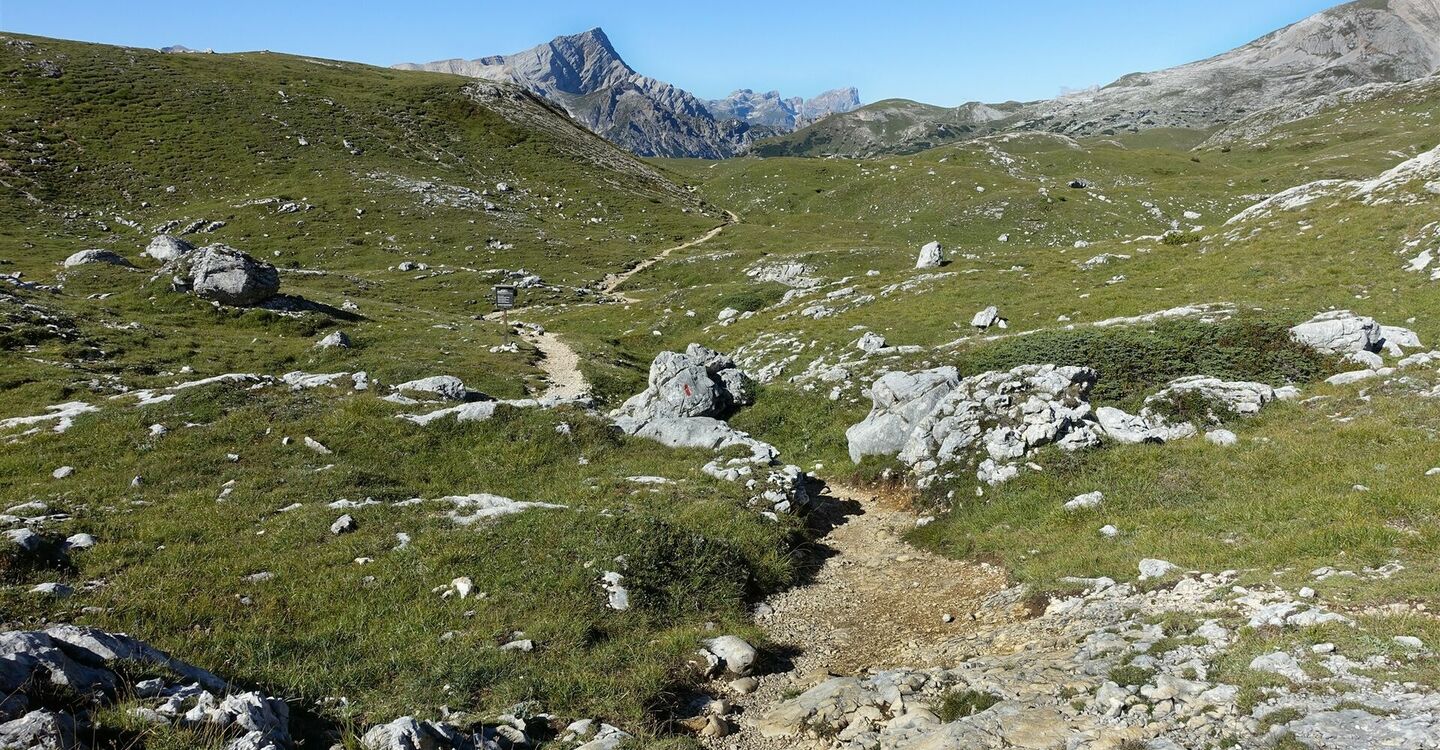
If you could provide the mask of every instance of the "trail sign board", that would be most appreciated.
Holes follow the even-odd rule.
[[[515,306],[517,298],[517,287],[513,285],[496,285],[494,288],[494,297],[496,307],[501,310],[507,310],[511,309]]]

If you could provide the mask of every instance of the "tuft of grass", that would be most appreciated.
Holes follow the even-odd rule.
[[[942,722],[949,723],[978,714],[994,706],[1002,700],[999,696],[987,692],[964,689],[952,688],[945,691],[940,697],[936,712]]]
[[[1125,686],[1141,686],[1147,684],[1155,675],[1154,669],[1152,670],[1128,664],[1111,670],[1109,678],[1118,685]]]

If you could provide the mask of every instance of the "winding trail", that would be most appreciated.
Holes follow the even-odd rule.
[[[672,253],[700,246],[718,237],[727,228],[742,221],[733,211],[725,210],[727,220],[697,239],[669,248],[641,262],[629,270],[616,274],[610,274],[601,282],[600,291],[606,294],[614,296],[626,304],[635,304],[637,300],[616,290],[635,275],[648,269],[668,258]]]
[[[579,368],[579,357],[576,351],[554,333],[533,328],[517,320],[512,325],[516,326],[521,338],[541,352],[542,358],[539,366],[546,376],[548,384],[544,392],[535,396],[540,399],[561,400],[579,399],[590,395],[590,385]],[[740,217],[732,211],[725,210],[726,221],[700,237],[685,243],[665,249],[624,272],[609,275],[601,282],[600,291],[627,304],[638,302],[616,290],[633,276],[663,261],[675,252],[700,246],[716,238],[728,227],[741,222]],[[501,320],[502,312],[493,312],[484,316],[487,321]],[[513,314],[523,311],[526,307],[519,307],[509,311]]]
[[[737,732],[727,737],[706,740],[708,747],[747,750],[786,750],[797,747],[795,738],[767,739],[756,724],[772,709],[789,697],[830,677],[862,674],[868,669],[920,664],[941,665],[948,658],[946,644],[971,636],[990,619],[980,606],[988,597],[1006,587],[1006,575],[1002,568],[945,558],[912,547],[901,537],[916,526],[916,516],[905,508],[906,500],[841,485],[830,485],[823,499],[820,521],[833,526],[819,541],[825,558],[809,582],[774,595],[757,612],[756,621],[782,655],[777,663],[766,664],[754,694],[730,697],[739,709]]]

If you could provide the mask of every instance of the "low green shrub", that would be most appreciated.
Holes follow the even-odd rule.
[[[965,354],[957,365],[965,376],[992,370],[1005,370],[1033,362],[1088,366],[1096,370],[1100,378],[1091,395],[1092,401],[1133,404],[1180,376],[1207,375],[1225,379],[1258,381],[1274,385],[1309,382],[1335,370],[1330,358],[1290,338],[1287,322],[1261,318],[1245,318],[1222,322],[1173,321],[1146,328],[1121,327],[1102,329],[1044,332],[998,341]]]

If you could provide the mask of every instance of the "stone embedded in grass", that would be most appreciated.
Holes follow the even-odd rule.
[[[621,573],[613,571],[605,571],[601,577],[601,585],[607,593],[607,606],[611,609],[617,611],[625,611],[630,608],[629,591],[623,584],[624,577]]]
[[[392,387],[397,394],[427,397],[437,397],[444,400],[455,401],[464,401],[469,398],[470,392],[459,378],[447,375],[429,377],[406,382]]]
[[[422,722],[406,715],[387,724],[373,727],[363,735],[360,743],[363,750],[448,750],[474,746],[473,740],[452,726],[434,722]]]
[[[57,582],[47,582],[36,585],[30,589],[30,593],[37,594],[54,598],[67,598],[73,595],[74,589],[66,584]]]
[[[272,580],[276,577],[272,572],[266,571],[262,571],[245,576],[244,580],[251,583],[262,583]]]
[[[855,343],[856,348],[865,353],[876,353],[886,348],[887,342],[884,336],[872,331],[866,331]]]
[[[449,584],[437,587],[431,591],[441,594],[441,598],[457,598],[463,600],[468,598],[474,590],[474,584],[472,579],[467,576],[461,576],[453,579]]]
[[[24,551],[31,552],[38,550],[43,542],[43,538],[35,532],[27,528],[15,529],[4,532],[5,537],[12,543]]]
[[[332,453],[332,450],[318,441],[306,435],[303,439],[304,445],[311,450],[322,455],[327,455]]]
[[[1398,645],[1408,649],[1417,651],[1425,649],[1425,643],[1420,639],[1413,636],[1402,636],[1394,636],[1393,641]]]
[[[57,468],[50,473],[54,479],[64,479],[74,474],[74,467],[66,465]]]
[[[451,520],[462,526],[469,526],[479,522],[519,513],[532,509],[564,509],[568,506],[543,502],[521,501],[487,493],[478,493],[465,496],[452,496],[439,498],[436,502],[453,504],[455,508],[448,513]]]
[[[937,268],[945,264],[945,256],[943,247],[939,242],[933,241],[926,244],[920,249],[916,265],[916,269],[928,269]]]
[[[92,548],[96,545],[96,541],[94,537],[87,533],[79,533],[71,536],[66,539],[63,546],[67,550],[84,550]]]
[[[1068,511],[1072,511],[1084,509],[1091,509],[1099,507],[1104,497],[1103,492],[1099,491],[1092,492],[1079,495],[1064,504],[1063,509]]]
[[[992,305],[978,312],[972,317],[971,325],[981,331],[987,330],[992,327],[998,327],[1003,329],[1008,328],[1008,321],[1001,316],[997,307]]]
[[[69,268],[91,264],[105,264],[126,267],[133,266],[127,259],[112,251],[101,249],[89,249],[72,254],[63,261],[63,266]]]
[[[330,533],[333,535],[340,535],[355,532],[359,527],[358,523],[354,517],[349,514],[346,514],[341,516],[332,523],[330,527]]]
[[[1365,351],[1377,352],[1381,349],[1384,339],[1381,327],[1374,319],[1357,315],[1347,310],[1339,310],[1319,314],[1307,322],[1290,329],[1291,336],[1297,341],[1327,354],[1342,354]]]
[[[1293,682],[1300,683],[1307,682],[1310,678],[1292,655],[1282,652],[1274,652],[1256,657],[1249,664],[1249,669],[1256,671],[1277,675]]]
[[[342,331],[334,331],[320,340],[315,346],[320,349],[330,349],[334,348],[347,349],[351,347],[351,342],[347,334]]]
[[[1238,442],[1238,438],[1235,433],[1229,430],[1221,429],[1214,429],[1206,432],[1205,435],[1207,441],[1215,445],[1223,447],[1235,446]]]
[[[1138,566],[1141,580],[1161,578],[1180,570],[1179,566],[1164,560],[1149,558],[1141,560]]]

